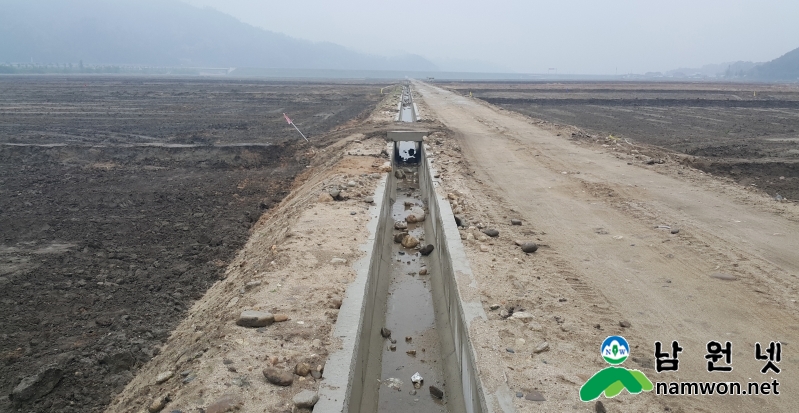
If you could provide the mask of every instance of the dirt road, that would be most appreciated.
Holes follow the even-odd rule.
[[[762,194],[748,191],[675,163],[647,165],[614,147],[574,141],[538,125],[535,120],[419,82],[415,83],[424,112],[453,131],[471,175],[464,177],[473,191],[483,191],[489,216],[501,216],[511,209],[545,238],[545,245],[534,258],[559,269],[534,285],[552,297],[574,297],[557,305],[557,315],[575,323],[557,336],[571,353],[551,353],[560,377],[587,377],[605,366],[597,350],[605,336],[618,333],[629,339],[635,363],[628,361],[624,367],[641,369],[653,382],[718,381],[748,383],[778,381],[780,395],[712,396],[656,396],[654,391],[639,395],[622,394],[611,400],[602,399],[610,411],[799,411],[799,357],[794,349],[799,337],[796,297],[799,271],[799,211],[794,204],[778,203]],[[526,376],[549,397],[547,402],[525,404],[515,400],[517,411],[558,411],[563,408],[585,410],[595,407],[578,401],[580,381],[559,387],[540,382],[534,373]],[[732,342],[732,372],[708,372],[706,356],[708,341]],[[682,347],[678,372],[655,372],[654,342],[661,341],[667,349],[674,340]],[[766,362],[755,358],[755,342],[767,344],[772,341],[782,342],[781,374],[759,372]],[[484,282],[502,274],[484,273],[490,268],[474,262],[485,303],[498,287]],[[631,324],[627,329],[598,322],[615,314]],[[490,357],[484,348],[477,348],[481,358]],[[658,225],[680,228],[676,234]],[[555,314],[547,308],[544,318]]]

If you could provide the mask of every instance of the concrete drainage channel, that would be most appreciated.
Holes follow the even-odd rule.
[[[489,412],[475,365],[475,354],[468,337],[468,326],[473,319],[486,317],[480,302],[462,302],[458,288],[458,278],[474,282],[448,202],[435,193],[436,180],[422,140],[424,131],[388,132],[393,170],[377,188],[368,228],[372,236],[362,249],[369,254],[353,266],[358,275],[349,288],[339,313],[334,335],[342,340],[342,349],[330,355],[314,412]],[[398,109],[397,121],[414,122],[418,113],[412,100],[410,85],[405,85]]]
[[[407,122],[407,123],[419,121],[418,111],[415,103],[413,103],[410,85],[403,85],[400,101],[398,105],[398,112],[395,118],[395,121],[402,122]]]

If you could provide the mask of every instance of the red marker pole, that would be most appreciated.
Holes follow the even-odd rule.
[[[283,114],[283,115],[287,122],[294,127],[307,142],[309,142],[307,138],[305,136],[297,127],[289,117],[284,113]]]

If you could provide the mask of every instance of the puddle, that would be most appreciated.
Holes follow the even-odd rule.
[[[444,390],[446,399],[446,387],[444,383],[443,367],[440,362],[440,345],[435,323],[435,316],[429,279],[430,275],[419,275],[419,271],[425,266],[427,258],[422,256],[416,249],[404,248],[400,243],[394,243],[392,248],[391,277],[387,302],[385,326],[392,331],[392,338],[395,343],[385,339],[382,354],[382,367],[378,406],[379,412],[448,412],[446,404],[430,395],[429,386],[433,385]],[[406,168],[406,179],[398,180],[396,200],[392,208],[392,219],[386,225],[393,225],[394,221],[405,219],[412,209],[423,208],[418,187],[418,174],[414,174],[416,168]],[[423,223],[409,223],[407,231],[425,245]],[[420,389],[415,389],[410,377],[418,372],[424,378]],[[395,389],[397,382],[389,379],[400,379],[399,390]],[[407,353],[415,350],[415,355]]]

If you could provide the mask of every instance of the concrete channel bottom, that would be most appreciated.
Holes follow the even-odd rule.
[[[427,258],[414,248],[407,248],[395,237],[392,249],[392,261],[390,265],[390,280],[384,326],[392,332],[383,345],[381,381],[378,398],[378,411],[391,413],[412,411],[439,412],[449,411],[444,402],[447,397],[437,398],[443,395],[446,388],[442,368],[439,335],[436,329],[436,321],[428,270],[425,264]],[[391,225],[395,222],[407,222],[406,229],[395,231],[395,235],[406,232],[425,247],[424,226],[420,223],[406,221],[409,215],[419,216],[424,213],[424,204],[420,198],[418,165],[397,167],[406,178],[397,181],[396,197],[391,210],[391,219],[384,225]],[[429,391],[431,385],[443,392],[434,395]],[[413,384],[412,379],[417,374],[422,380]]]

